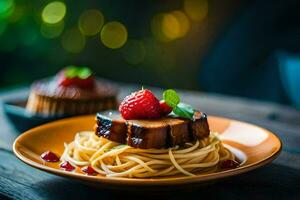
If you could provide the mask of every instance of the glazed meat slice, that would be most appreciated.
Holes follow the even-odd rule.
[[[166,145],[168,129],[168,124],[165,123],[159,120],[127,120],[126,124],[128,129],[127,132],[127,143],[128,145],[133,147],[147,149],[151,148],[155,148],[157,149],[165,147]]]
[[[126,121],[116,112],[105,112],[102,114],[97,113],[96,121],[96,125],[95,130],[96,128],[96,133],[98,136],[102,136],[112,141],[118,142],[119,143],[126,144],[127,134],[127,128]]]
[[[185,142],[189,142],[209,136],[209,128],[206,115],[200,112],[196,112],[194,117],[192,120],[170,117],[166,117],[154,120],[124,120],[118,112],[114,111],[107,111],[109,112],[97,113],[96,135],[102,136],[110,140],[124,144],[126,144],[136,148],[140,148],[144,149],[155,148],[157,149],[171,147],[178,145],[182,146]]]
[[[182,146],[183,145],[188,142],[192,139],[190,134],[189,121],[187,120],[180,119],[168,117],[160,120],[167,124],[168,124],[169,128],[167,136],[166,146],[168,147],[172,147],[178,145]]]

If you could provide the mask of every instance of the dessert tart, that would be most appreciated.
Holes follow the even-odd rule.
[[[56,76],[37,81],[32,84],[31,90],[26,108],[27,112],[47,116],[70,116],[75,115],[96,113],[97,112],[116,108],[117,104],[116,96],[117,94],[117,89],[113,84],[107,81],[94,77],[90,69],[85,67],[81,67],[69,66],[59,72]]]

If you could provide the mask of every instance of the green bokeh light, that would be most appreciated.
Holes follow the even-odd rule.
[[[1,19],[5,18],[9,16],[13,13],[15,5],[15,4],[14,0],[0,0],[0,19]]]
[[[42,19],[45,23],[54,24],[60,22],[64,17],[66,13],[66,7],[65,3],[58,1],[53,1],[45,6],[42,12]]]
[[[81,33],[77,27],[66,31],[62,36],[61,40],[63,48],[68,52],[73,53],[80,53],[84,48],[86,43],[85,38]]]
[[[61,21],[61,22],[54,24],[52,24],[42,23],[40,29],[41,33],[44,37],[49,39],[56,38],[60,36],[64,29],[64,21]]]

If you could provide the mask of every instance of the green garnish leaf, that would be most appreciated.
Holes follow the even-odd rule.
[[[92,75],[92,73],[90,69],[86,67],[83,67],[78,69],[78,74],[77,74],[80,79],[85,79]]]
[[[194,110],[190,105],[182,103],[178,103],[180,104],[177,104],[177,106],[173,108],[174,115],[175,113],[177,116],[189,119],[192,119],[195,111]]]
[[[65,70],[65,76],[68,78],[73,78],[77,76],[77,67],[73,66],[68,66]]]
[[[178,105],[180,101],[180,97],[179,96],[176,92],[175,90],[169,89],[163,92],[163,98],[167,105],[173,108],[174,108]]]
[[[68,66],[65,70],[65,74],[66,78],[73,78],[77,77],[81,79],[87,79],[88,77],[92,75],[92,72],[89,68],[85,67]]]

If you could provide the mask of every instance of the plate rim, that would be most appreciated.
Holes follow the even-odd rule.
[[[238,122],[259,128],[265,131],[269,134],[273,136],[279,143],[279,147],[271,154],[263,159],[247,165],[236,168],[214,173],[206,174],[201,174],[194,176],[171,177],[155,178],[132,178],[116,177],[94,176],[88,176],[88,175],[71,172],[67,172],[44,165],[38,163],[22,155],[17,149],[20,140],[30,133],[42,128],[45,128],[75,120],[81,118],[85,118],[94,117],[94,115],[81,115],[83,116],[72,117],[58,120],[38,126],[25,132],[21,134],[14,140],[13,147],[13,152],[17,158],[26,164],[36,169],[52,174],[69,178],[84,181],[98,183],[108,183],[112,185],[134,185],[147,186],[170,185],[174,185],[194,183],[202,183],[208,181],[220,179],[237,175],[245,173],[249,171],[254,170],[268,164],[277,158],[280,154],[282,150],[282,142],[280,138],[274,133],[269,130],[258,125],[242,121],[229,118],[212,115],[208,116],[218,119],[227,120]]]

